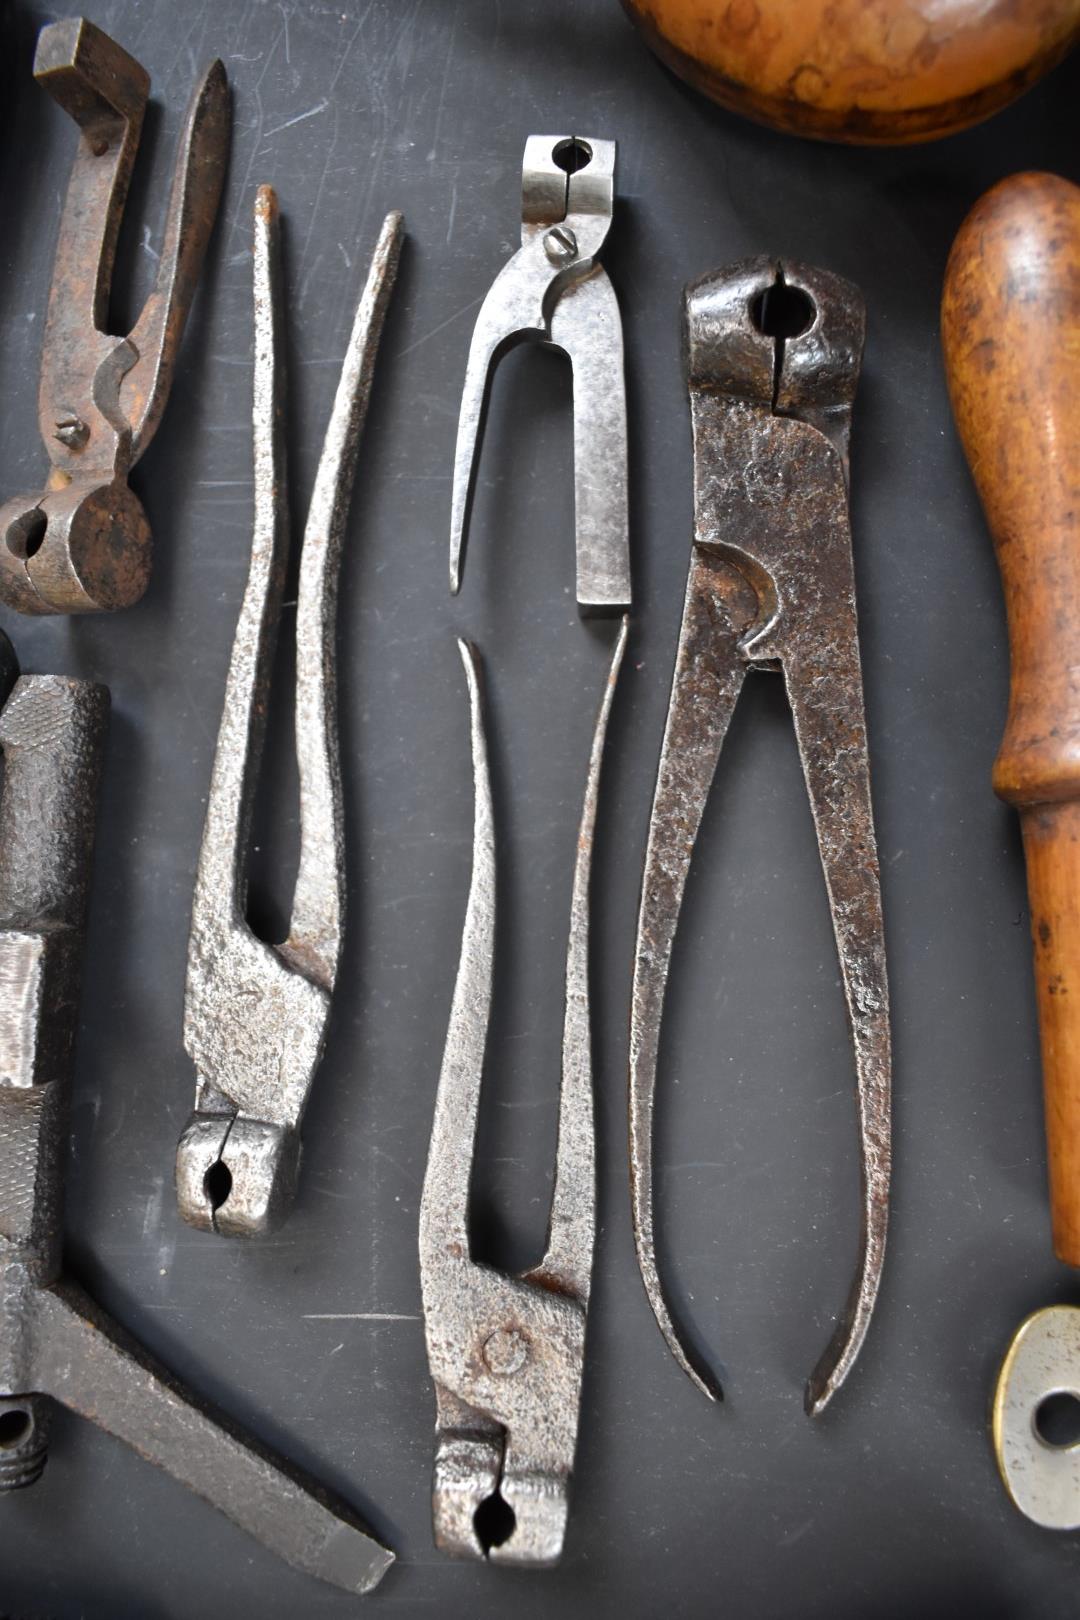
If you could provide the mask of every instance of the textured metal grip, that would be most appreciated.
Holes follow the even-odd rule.
[[[108,710],[108,691],[90,683],[53,677],[21,677],[0,713],[0,742],[5,766],[0,812],[0,1139],[4,1146],[0,1185],[0,1252],[9,1263],[15,1250],[34,1284],[50,1282],[59,1272],[60,1176],[66,1090],[77,1009],[81,947],[93,839],[96,799]]]
[[[54,1282],[60,1273],[62,1176],[67,1096],[78,1000],[79,974],[98,785],[108,713],[108,691],[91,683],[54,677],[20,677],[0,713],[4,774],[0,813],[0,1225],[0,1387],[14,1393],[0,1401],[0,1490],[31,1484],[40,1474],[46,1458],[49,1406],[34,1390],[34,1302],[37,1290]]]

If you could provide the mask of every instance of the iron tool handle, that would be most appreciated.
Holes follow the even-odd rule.
[[[955,418],[992,533],[1004,587],[1011,654],[1011,687],[1007,725],[992,775],[996,793],[1020,810],[1026,857],[1041,1037],[1054,1245],[1060,1259],[1080,1267],[1080,456],[1080,188],[1051,175],[1026,172],[1004,181],[979,200],[955,239],[946,273],[941,320],[945,362]]]
[[[0,1263],[19,1262],[33,1283],[44,1287],[59,1274],[62,1177],[66,1105],[77,1012],[83,933],[95,823],[97,793],[108,714],[108,692],[104,687],[54,676],[20,676],[0,713],[0,748],[3,752],[4,778],[0,809],[0,985],[4,989],[0,1021],[0,1133],[6,1162],[0,1180]]]

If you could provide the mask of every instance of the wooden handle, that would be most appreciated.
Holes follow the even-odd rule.
[[[1027,868],[1042,1049],[1054,1246],[1061,1259],[1080,1266],[1080,478],[1080,189],[1054,176],[1022,173],[1003,182],[979,200],[956,237],[945,276],[941,332],[954,415],[992,533],[1003,582],[1009,626],[1011,681],[1008,720],[993,774],[994,791],[1021,810]]]

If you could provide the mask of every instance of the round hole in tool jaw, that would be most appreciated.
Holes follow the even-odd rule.
[[[1070,1392],[1059,1391],[1046,1396],[1036,1408],[1033,1421],[1036,1434],[1047,1445],[1056,1449],[1066,1449],[1080,1444],[1080,1398]]]
[[[0,1413],[0,1449],[13,1449],[26,1439],[33,1427],[32,1415],[23,1408],[10,1408]]]
[[[805,291],[779,280],[754,298],[750,308],[751,319],[756,329],[764,335],[776,339],[790,339],[802,335],[813,325],[817,312],[813,301]]]
[[[569,138],[558,143],[553,149],[552,157],[555,164],[568,175],[572,175],[584,169],[591,162],[593,155],[591,147],[586,142],[576,138]]]
[[[9,524],[5,538],[9,551],[20,560],[26,560],[34,556],[40,548],[44,540],[47,528],[47,517],[40,508],[34,508]]]
[[[485,1555],[492,1549],[504,1545],[513,1534],[516,1527],[516,1517],[513,1510],[500,1493],[497,1491],[480,1503],[474,1514],[474,1528]]]
[[[207,1171],[204,1178],[204,1191],[210,1204],[212,1211],[217,1211],[226,1203],[232,1190],[233,1180],[230,1170],[224,1161],[219,1158]]]

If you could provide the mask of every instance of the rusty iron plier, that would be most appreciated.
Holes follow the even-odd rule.
[[[4,769],[0,816],[0,1493],[32,1486],[45,1468],[53,1401],[85,1417],[191,1489],[296,1568],[357,1594],[375,1586],[393,1560],[351,1509],[198,1402],[64,1273],[62,1209],[70,1084],[98,787],[110,706],[105,687],[52,676],[20,676],[10,644],[0,633],[0,740]]]
[[[257,938],[245,918],[247,847],[289,547],[282,426],[284,399],[277,199],[270,187],[261,187],[255,206],[254,530],[250,570],[232,650],[193,901],[184,1020],[185,1045],[196,1069],[196,1104],[177,1146],[176,1181],[180,1213],[193,1226],[231,1236],[256,1236],[273,1228],[291,1208],[300,1158],[300,1123],[322,1051],[341,949],[345,893],[343,825],[336,715],[335,656],[337,578],[359,445],[383,322],[395,280],[403,232],[401,214],[386,216],[354,320],[313,489],[301,554],[296,627],[296,738],[301,828],[299,860],[288,938],[276,945]]]
[[[12,499],[0,511],[0,600],[27,614],[77,613],[120,609],[136,602],[146,590],[151,568],[151,535],[145,511],[126,481],[156,432],[169,394],[177,354],[221,195],[229,143],[230,115],[226,75],[220,60],[212,63],[193,92],[179,144],[155,285],[129,335],[117,337],[105,330],[115,252],[149,92],[149,78],[143,67],[95,25],[78,18],[50,24],[39,35],[33,74],[80,128],[79,140],[62,214],[42,355],[38,410],[40,431],[52,465],[45,491]]]
[[[761,258],[742,262],[689,286],[685,305],[694,449],[695,527],[687,591],[648,837],[636,948],[630,1043],[630,1158],[635,1237],[643,1279],[656,1319],[677,1361],[706,1395],[720,1396],[719,1384],[683,1342],[660,1284],[654,1245],[653,1111],[662,1011],[674,937],[697,832],[735,703],[749,670],[778,670],[784,677],[818,839],[854,1043],[862,1172],[862,1225],[858,1262],[847,1307],[806,1389],[807,1411],[820,1412],[847,1376],[864,1340],[880,1281],[886,1234],[890,1157],[890,1033],[881,898],[872,814],[848,504],[848,438],[864,338],[864,304],[856,287],[825,271]]]
[[[473,645],[459,642],[469,691],[474,792],[473,866],[459,964],[440,1076],[420,1213],[420,1261],[427,1351],[437,1401],[433,1515],[436,1544],[451,1554],[517,1564],[552,1565],[562,1553],[578,1425],[595,1229],[595,1162],[588,969],[590,871],[603,745],[629,627],[622,617],[593,736],[572,878],[557,1149],[546,1253],[522,1275],[508,1275],[473,1259],[470,1246],[469,1200],[495,961],[495,825],[481,702],[479,656]],[[608,612],[629,606],[625,389],[621,324],[613,288],[595,257],[610,230],[616,143],[588,138],[530,136],[525,146],[521,247],[499,274],[480,311],[469,354],[457,439],[451,524],[451,589],[457,591],[479,438],[493,364],[509,344],[530,339],[565,349],[573,365],[577,595],[582,613]]]

